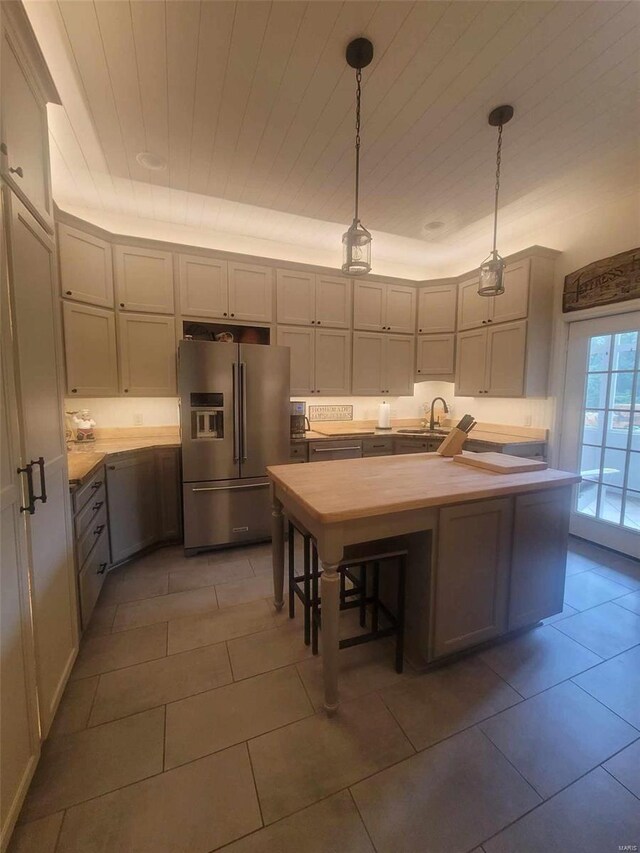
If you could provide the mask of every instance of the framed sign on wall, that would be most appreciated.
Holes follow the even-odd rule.
[[[617,303],[640,298],[640,247],[616,255],[596,261],[570,274],[565,277],[563,296],[563,313]]]

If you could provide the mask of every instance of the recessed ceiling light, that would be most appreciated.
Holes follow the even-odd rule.
[[[433,221],[424,225],[424,230],[429,231],[435,231],[440,229],[444,227],[445,223],[441,221]]]
[[[136,158],[137,162],[142,166],[147,169],[155,171],[161,171],[167,169],[167,163],[165,158],[160,155],[155,154],[151,152],[143,152],[137,153]]]

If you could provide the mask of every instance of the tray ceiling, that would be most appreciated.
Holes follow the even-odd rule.
[[[88,209],[293,243],[331,243],[352,218],[354,77],[343,58],[347,41],[364,34],[375,43],[374,61],[364,72],[361,207],[363,222],[380,235],[379,243],[414,262],[443,255],[462,239],[482,239],[492,212],[496,131],[486,124],[486,115],[497,103],[512,102],[516,113],[504,136],[502,226],[525,232],[529,218],[562,220],[570,212],[629,191],[638,182],[638,45],[640,41],[640,4],[633,2],[209,2],[110,2],[29,2],[25,4],[63,100],[63,107],[50,107],[54,194],[61,207]],[[135,158],[143,150],[158,156],[168,164],[162,172],[144,169]],[[424,229],[433,220],[444,224],[437,231]]]

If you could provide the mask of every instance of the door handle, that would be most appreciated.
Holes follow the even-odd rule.
[[[40,500],[43,504],[47,502],[45,471],[45,459],[41,456],[36,460],[31,460],[30,465],[38,465],[40,474],[40,482],[41,494],[38,496],[34,496],[33,500],[36,501]]]
[[[21,474],[25,473],[27,477],[28,502],[27,506],[20,506],[20,512],[27,512],[32,515],[35,513],[35,499],[33,487],[33,476],[32,467],[33,463],[29,462],[24,468],[17,468],[17,473]]]
[[[260,483],[256,484],[245,484],[233,486],[203,487],[196,487],[192,488],[192,492],[196,493],[197,492],[226,491],[242,489],[265,488],[269,486],[269,483]]]
[[[105,524],[100,524],[94,529],[93,534],[93,535],[98,536],[101,534],[105,527]]]
[[[232,366],[233,384],[233,461],[238,463],[239,459],[238,445],[240,424],[239,413],[239,407],[240,403],[239,399],[238,376],[238,365],[234,362]]]
[[[107,564],[108,563],[104,562],[99,564],[99,569],[97,570],[97,574],[103,574],[107,568]]]
[[[242,398],[242,461],[247,461],[248,456],[247,447],[247,427],[246,404],[246,398],[247,394],[246,387],[246,364],[241,362],[240,367],[241,390]]]

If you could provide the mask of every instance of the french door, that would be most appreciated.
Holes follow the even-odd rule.
[[[571,533],[640,559],[640,311],[622,315],[572,323],[570,328],[560,453],[560,468],[580,472],[583,480],[575,489],[571,518]]]

